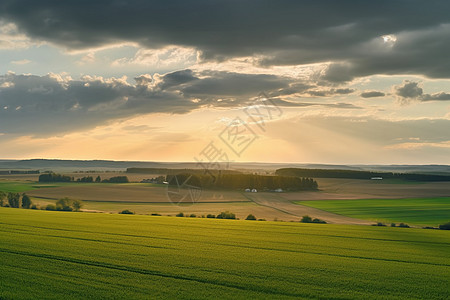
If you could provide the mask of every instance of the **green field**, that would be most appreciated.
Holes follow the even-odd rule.
[[[101,185],[94,183],[63,182],[49,183],[43,183],[27,181],[0,181],[0,191],[7,192],[11,192],[20,193],[34,190],[42,188],[68,187],[69,186],[86,186]],[[101,184],[104,185],[104,183]]]
[[[378,199],[356,200],[338,200],[316,201],[298,201],[295,203],[320,209],[338,214],[361,219],[365,219],[384,222],[403,222],[420,225],[432,225],[436,226],[450,221],[450,197],[441,197],[437,198],[422,198],[400,199]]]
[[[7,208],[0,208],[0,299],[111,299],[164,298],[293,299],[447,299],[450,276],[450,235],[448,231],[361,226],[305,224],[285,222],[267,222],[105,214],[40,211]]]

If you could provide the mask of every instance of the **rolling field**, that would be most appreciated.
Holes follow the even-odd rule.
[[[447,299],[450,276],[450,235],[448,231],[362,226],[330,225],[161,217],[55,212],[0,208],[0,299],[27,299],[31,298],[60,299],[136,299],[173,298],[281,299]]]
[[[385,222],[403,222],[420,225],[431,225],[436,226],[450,221],[450,197],[443,197],[441,198],[423,198],[401,199],[378,199],[356,200],[339,200],[317,201],[298,201],[296,203],[350,217]]]
[[[110,184],[101,183],[99,184],[91,183],[85,184],[81,186],[77,183],[70,183],[69,185],[60,187],[44,188],[36,189],[30,192],[29,195],[37,198],[58,199],[63,197],[67,197],[84,200],[91,201],[124,202],[147,203],[169,203],[171,202],[167,195],[167,186],[163,185],[144,183]],[[219,191],[203,190],[199,202],[247,202],[250,201],[239,192],[231,191]]]

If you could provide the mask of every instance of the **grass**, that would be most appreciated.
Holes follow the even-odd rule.
[[[63,187],[74,186],[99,185],[101,184],[89,183],[66,182],[54,183],[41,183],[29,181],[11,181],[0,181],[0,191],[7,192],[14,192],[19,193],[31,191],[38,189],[54,188]]]
[[[36,184],[32,182],[14,181],[0,181],[0,191],[7,192],[21,193],[27,191],[35,189],[33,186]]]
[[[450,274],[450,234],[446,231],[363,226],[319,225],[293,223],[242,221],[79,213],[71,213],[0,208],[0,298],[13,299],[43,298],[48,299],[134,299],[173,298],[279,299],[443,299],[447,297]]]
[[[402,222],[419,225],[431,225],[435,226],[450,221],[450,197],[439,197],[437,198],[422,198],[400,199],[378,199],[356,200],[341,200],[307,201],[297,201],[296,203],[355,218],[384,222]]]

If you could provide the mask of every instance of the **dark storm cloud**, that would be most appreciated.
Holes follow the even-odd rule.
[[[359,95],[363,98],[368,98],[381,97],[385,96],[385,93],[377,91],[366,91],[368,92],[364,92]]]
[[[400,99],[405,100],[409,100],[432,101],[446,101],[450,100],[450,93],[441,92],[430,94],[424,94],[423,91],[418,82],[416,82],[405,80],[402,85],[394,86],[395,93]]]
[[[196,1],[123,1],[119,0],[79,1],[61,1],[3,0],[0,4],[0,17],[17,25],[19,29],[35,39],[44,40],[73,49],[90,48],[125,41],[136,42],[146,48],[159,48],[169,45],[178,45],[194,47],[200,50],[203,59],[223,60],[228,58],[258,54],[262,65],[292,65],[319,62],[334,62],[323,76],[323,80],[334,82],[345,82],[355,77],[381,73],[387,74],[414,73],[435,77],[450,77],[450,62],[447,58],[450,47],[450,26],[450,1],[397,0],[357,1],[340,0],[268,1],[233,0],[221,1],[200,0]]]

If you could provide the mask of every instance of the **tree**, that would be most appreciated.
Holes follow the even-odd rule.
[[[8,193],[7,197],[8,199],[9,206],[15,208],[19,208],[20,198],[20,194],[18,193]]]
[[[80,211],[83,206],[83,204],[81,200],[76,199],[72,201],[72,205],[73,211],[78,212]]]
[[[71,211],[73,210],[72,206],[71,208],[72,200],[67,197],[66,197],[59,199],[56,203],[56,210],[61,211]]]
[[[306,215],[304,216],[303,216],[300,222],[306,223],[310,223],[312,222],[312,218],[310,216]]]
[[[32,202],[29,196],[24,193],[22,195],[22,208],[29,209],[31,207],[32,203]]]
[[[3,207],[4,205],[4,200],[6,196],[6,195],[7,194],[2,191],[0,191],[0,207]]]
[[[100,183],[101,181],[101,177],[98,175],[95,180],[96,183]]]
[[[447,222],[447,223],[439,225],[439,229],[444,230],[450,230],[450,222]]]
[[[222,212],[218,215],[215,217],[218,219],[236,219],[235,214],[228,211],[224,212]]]
[[[246,217],[246,220],[256,220],[256,217],[254,215],[250,214]]]

